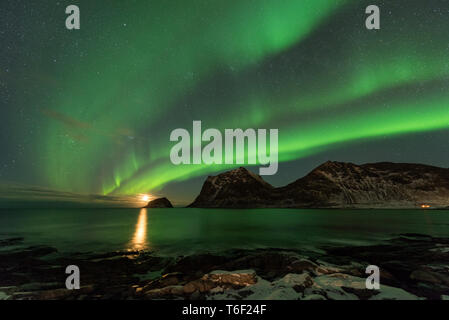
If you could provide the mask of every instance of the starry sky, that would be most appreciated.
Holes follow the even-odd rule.
[[[213,165],[173,165],[170,161],[170,132],[178,127],[192,130],[192,120],[201,120],[204,128],[279,128],[279,169],[276,175],[263,177],[275,186],[286,185],[327,160],[361,163],[382,161],[413,162],[449,167],[449,2],[445,0],[396,0],[392,1],[336,0],[223,0],[159,1],[154,0],[104,1],[43,1],[3,0],[0,4],[0,182],[6,185],[35,186],[60,193],[88,194],[119,199],[145,193],[157,196],[166,196],[176,204],[187,204],[198,194],[205,177],[227,170],[233,166]],[[81,30],[65,29],[65,8],[72,4],[79,5],[81,13]],[[381,30],[367,30],[365,8],[371,4],[379,5],[381,13]],[[258,166],[249,169],[257,172]]]

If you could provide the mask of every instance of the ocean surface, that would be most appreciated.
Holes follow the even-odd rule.
[[[213,209],[175,208],[173,209],[0,209],[0,239],[16,237],[23,237],[25,245],[47,245],[57,248],[60,253],[79,252],[104,252],[128,250],[147,250],[159,255],[185,255],[201,252],[217,252],[229,249],[288,248],[315,250],[325,246],[356,245],[364,245],[375,244],[405,233],[416,233],[449,238],[449,210],[348,210],[270,209],[239,210]]]

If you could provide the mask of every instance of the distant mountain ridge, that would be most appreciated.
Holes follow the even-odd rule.
[[[328,161],[313,170],[305,176],[283,187],[276,188],[267,183],[259,176],[242,167],[214,176],[209,176],[204,183],[200,194],[189,207],[210,208],[415,208],[425,204],[435,208],[449,207],[449,169],[420,164],[396,163],[383,162],[358,165],[351,163]]]

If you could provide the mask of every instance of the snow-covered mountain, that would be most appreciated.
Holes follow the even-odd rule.
[[[189,207],[242,208],[290,208],[415,208],[425,206],[433,208],[449,207],[449,169],[419,164],[391,163],[378,163],[359,165],[350,163],[334,162],[328,161],[313,170],[305,176],[284,187],[275,188],[266,182],[259,176],[244,168],[240,168],[207,178],[199,195]]]

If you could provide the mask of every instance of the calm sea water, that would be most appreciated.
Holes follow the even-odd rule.
[[[0,210],[0,238],[24,237],[26,245],[44,244],[56,247],[61,252],[100,252],[122,250],[150,250],[162,255],[181,255],[206,251],[219,251],[234,248],[304,248],[311,249],[329,245],[355,245],[374,244],[402,233],[417,233],[438,236],[449,237],[449,211],[431,210],[311,210],[277,209],[237,210],[176,208],[174,209],[26,209]]]

